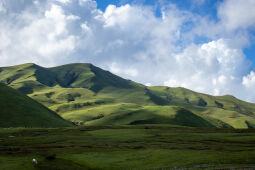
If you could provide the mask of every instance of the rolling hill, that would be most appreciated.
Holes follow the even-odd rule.
[[[222,127],[245,128],[251,128],[255,127],[255,104],[242,101],[230,95],[222,96],[213,96],[195,92],[184,88],[174,88],[161,86],[153,87],[149,87],[124,79],[109,72],[101,69],[90,64],[71,64],[50,68],[45,68],[31,63],[15,66],[0,68],[0,82],[7,84],[9,86],[21,91],[50,109],[56,112],[66,119],[82,125],[114,125],[157,124],[168,124],[181,126],[200,127]]]
[[[64,127],[73,126],[73,124],[63,119],[58,115],[41,104],[35,101],[22,93],[7,86],[1,83],[0,84],[0,109],[1,107],[0,114],[0,127]]]

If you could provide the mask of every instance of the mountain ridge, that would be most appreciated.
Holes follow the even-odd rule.
[[[103,122],[103,124],[119,124],[115,122],[110,117],[118,116],[126,119],[121,124],[129,124],[138,120],[139,114],[145,117],[139,122],[144,122],[153,123],[153,121],[148,121],[150,117],[159,118],[161,114],[161,110],[164,110],[164,106],[169,106],[169,111],[178,116],[178,111],[184,109],[209,122],[212,126],[217,127],[251,128],[255,122],[255,104],[242,101],[230,95],[216,96],[200,93],[181,87],[176,88],[163,86],[155,86],[149,87],[120,77],[93,65],[88,63],[73,63],[55,67],[45,68],[31,63],[26,64],[0,68],[0,81],[12,87],[21,91],[57,113],[66,119],[81,124],[88,124],[92,125],[97,122]],[[136,112],[137,116],[125,116],[131,112]],[[152,117],[150,110],[155,110]],[[177,110],[171,109],[175,106],[179,108]],[[159,110],[154,108],[162,106]],[[164,119],[159,119],[162,124]],[[166,111],[170,116],[170,112]],[[160,124],[160,121],[155,123]]]

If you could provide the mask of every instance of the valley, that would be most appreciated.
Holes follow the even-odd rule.
[[[46,68],[33,64],[25,64],[16,66],[0,68],[0,105],[1,109],[0,116],[0,169],[39,170],[52,170],[59,169],[63,170],[106,169],[202,169],[255,169],[255,152],[254,148],[255,136],[255,104],[242,101],[230,95],[220,96],[213,96],[192,91],[181,87],[175,88],[160,86],[150,87],[124,79],[90,64],[72,64],[51,68]],[[37,164],[31,163],[32,158],[36,160]]]
[[[31,129],[24,129],[20,128],[10,129],[0,129],[0,169],[38,170],[52,170],[59,169],[64,170],[109,169],[188,169],[194,170],[201,169],[255,169],[255,152],[254,148],[255,136],[255,129],[249,129],[240,130],[230,129],[200,128],[190,128],[178,126],[148,126],[140,125],[130,126],[90,126],[70,128],[41,129],[37,128]],[[34,157],[39,163],[35,166],[31,161]]]

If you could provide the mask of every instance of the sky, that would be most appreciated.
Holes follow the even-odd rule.
[[[8,66],[32,62],[45,67],[49,67],[72,63],[91,63],[120,76],[150,86],[161,85],[173,87],[184,87],[199,92],[215,95],[222,95],[229,94],[246,101],[255,102],[255,0],[149,0],[27,0],[0,0],[0,66]]]

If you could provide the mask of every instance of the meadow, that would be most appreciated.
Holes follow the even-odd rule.
[[[85,169],[219,169],[223,168],[244,169],[255,169],[255,129],[233,129],[227,128],[223,129],[209,128],[190,128],[178,126],[160,125],[138,125],[134,126],[130,125],[128,126],[91,126],[60,128],[30,128],[4,128],[0,129],[0,170],[19,169],[19,170],[46,169],[74,170]],[[37,165],[32,164],[33,157],[39,161]]]

